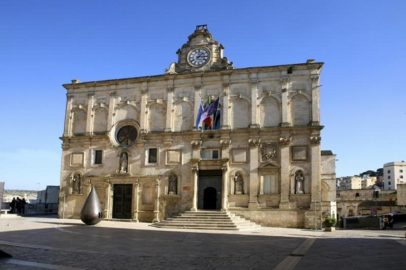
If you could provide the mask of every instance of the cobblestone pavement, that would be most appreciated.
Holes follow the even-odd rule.
[[[376,231],[350,230],[328,233],[311,230],[276,228],[263,228],[258,232],[235,232],[183,230],[167,230],[150,227],[148,223],[139,223],[108,221],[103,221],[95,226],[85,226],[78,220],[65,220],[54,218],[0,218],[0,250],[13,255],[12,260],[0,259],[0,269],[58,269],[62,270],[87,269],[326,269],[371,269],[406,269],[406,246],[405,231]]]

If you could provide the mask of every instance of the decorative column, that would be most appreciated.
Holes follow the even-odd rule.
[[[313,74],[315,75],[311,75],[311,83],[312,103],[312,125],[315,126],[319,126],[320,124],[320,90],[319,75],[317,74]]]
[[[227,211],[228,209],[228,181],[229,183],[228,170],[227,165],[223,165],[225,166],[222,166],[222,171],[223,185],[222,190],[223,188],[222,199],[222,206],[221,210],[223,211]]]
[[[248,205],[249,209],[257,209],[258,207],[258,198],[259,176],[258,172],[259,162],[259,149],[260,139],[258,138],[252,138],[248,140],[248,141],[250,148],[250,162],[249,185],[249,201]]]
[[[64,136],[72,136],[72,121],[73,123],[71,116],[72,116],[73,100],[73,95],[71,94],[67,94],[66,111],[65,115],[64,132]]]
[[[108,128],[106,129],[110,130],[115,123],[114,119],[115,113],[116,96],[116,92],[111,92],[110,95],[109,103],[108,116],[107,122]]]
[[[279,139],[280,150],[281,158],[280,156],[281,164],[281,176],[280,199],[280,203],[279,207],[282,209],[289,209],[290,207],[289,199],[290,189],[290,143],[291,139],[290,136],[285,135],[287,136],[281,136]]]
[[[133,221],[135,222],[139,222],[139,196],[140,198],[139,189],[139,179],[136,179],[135,183],[133,187],[133,192],[135,200],[135,204],[133,216]]]
[[[289,103],[288,96],[290,85],[290,81],[288,76],[283,76],[280,80],[282,91],[282,121],[281,126],[283,127],[290,126],[291,124],[290,114],[289,109]]]
[[[93,112],[94,98],[94,93],[92,92],[90,93],[88,93],[88,99],[87,110],[86,129],[86,134],[89,135],[93,133],[93,124],[94,116],[92,112]]]
[[[316,135],[311,135],[309,139],[310,139],[311,149],[311,197],[312,207],[316,207],[316,205],[320,205],[321,199],[321,159],[320,144],[321,138],[318,134]]]
[[[141,101],[140,124],[140,131],[143,132],[143,133],[147,131],[147,108],[146,109],[147,102],[148,86],[148,82],[143,82],[141,88]]]
[[[160,221],[159,215],[159,211],[160,195],[160,179],[159,176],[156,180],[156,197],[155,201],[154,214],[155,216],[152,222],[155,223]]]
[[[257,128],[259,127],[257,115],[257,105],[258,89],[258,85],[257,74],[256,73],[252,73],[248,76],[250,76],[250,80],[251,100],[251,121],[250,128]]]
[[[230,111],[229,104],[230,82],[230,80],[229,75],[224,75],[223,78],[223,89],[222,108],[222,113],[221,118],[222,126],[221,124],[222,129],[228,129],[230,128],[229,119],[229,109]]]
[[[198,166],[196,165],[192,167],[193,181],[193,195],[192,206],[191,211],[197,211],[197,207],[198,191]]]
[[[173,81],[171,81],[171,83],[167,88],[167,102],[166,121],[166,126],[165,131],[168,132],[172,131],[172,127],[173,109],[173,100],[174,92]]]
[[[105,219],[112,219],[110,210],[112,206],[112,201],[111,199],[112,195],[111,188],[111,184],[109,180],[107,180],[106,191],[106,200],[104,212],[103,214]]]

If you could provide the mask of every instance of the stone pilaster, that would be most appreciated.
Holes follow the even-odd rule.
[[[194,128],[199,128],[195,126],[197,119],[198,114],[200,105],[201,103],[201,86],[199,85],[195,85],[194,88],[194,120],[193,124]]]
[[[249,203],[248,205],[249,209],[257,209],[258,207],[258,198],[259,176],[258,172],[259,160],[259,146],[260,142],[259,138],[252,138],[248,141],[250,148],[250,169],[249,178],[250,176],[249,183]]]
[[[258,85],[257,74],[256,73],[252,73],[251,75],[250,73],[250,82],[251,102],[251,121],[250,128],[255,128],[259,127],[257,113],[257,105],[258,89]]]
[[[73,95],[67,94],[66,111],[65,115],[64,132],[64,136],[72,136],[72,122],[73,122],[71,118],[73,105]]]
[[[138,178],[135,182],[135,184],[133,186],[133,194],[134,194],[133,198],[135,198],[135,204],[133,210],[134,208],[133,217],[133,221],[135,222],[139,222],[139,200],[140,194],[139,189],[140,183],[139,185],[139,180]]]
[[[222,211],[227,211],[228,209],[228,185],[229,179],[228,175],[228,171],[227,166],[223,166],[222,169],[223,186],[222,187],[223,191],[222,196]]]
[[[142,84],[141,91],[141,101],[140,124],[140,130],[141,132],[145,132],[148,130],[147,119],[147,107],[146,109],[148,94],[148,84],[149,83],[145,82]]]
[[[283,209],[289,209],[290,207],[289,199],[290,189],[290,172],[289,174],[290,168],[290,142],[291,138],[288,136],[281,136],[279,140],[280,150],[280,156],[281,166],[280,170],[281,176],[280,199],[280,203],[279,207]]]
[[[111,92],[110,95],[109,104],[107,124],[108,126],[108,130],[110,130],[115,123],[114,119],[115,113],[116,95],[116,93],[115,92]]]
[[[222,129],[228,129],[230,128],[229,117],[230,112],[229,103],[230,84],[230,80],[229,75],[225,75],[224,77],[223,75],[223,89],[222,108],[222,113],[221,118],[222,124]]]
[[[311,78],[311,86],[312,92],[311,90],[312,96],[312,125],[320,125],[320,89],[319,76],[317,75],[312,75]]]
[[[156,195],[154,209],[154,218],[152,222],[155,223],[160,221],[159,215],[160,209],[159,210],[160,198],[160,181],[159,177],[158,177],[155,184],[156,186]]]
[[[93,109],[92,111],[94,104],[94,93],[88,93],[87,113],[86,128],[86,134],[88,134],[88,135],[93,133],[93,122],[94,124]]]
[[[103,214],[105,219],[110,219],[112,218],[110,209],[112,209],[112,199],[111,184],[108,182],[106,186],[106,201],[105,205],[104,212]]]
[[[310,149],[311,159],[311,199],[312,205],[316,206],[317,204],[321,202],[321,162],[320,141],[321,139],[319,135],[313,135],[310,137],[311,151]]]
[[[172,87],[168,87],[167,90],[167,103],[166,122],[166,126],[165,131],[168,132],[172,131],[172,127],[173,111],[173,106],[174,88]]]
[[[193,180],[193,195],[192,206],[191,211],[197,211],[198,187],[198,168],[199,167],[195,166],[192,168]]]
[[[287,77],[282,77],[280,81],[282,90],[282,126],[290,126],[291,124],[288,95],[290,86],[289,79],[289,77],[285,76]]]

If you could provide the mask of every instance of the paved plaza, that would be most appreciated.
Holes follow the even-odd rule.
[[[387,230],[383,231],[351,230],[327,232],[299,229],[273,228],[264,228],[256,232],[204,231],[157,229],[146,223],[103,221],[95,226],[85,226],[78,220],[64,220],[51,217],[46,218],[34,217],[0,218],[0,250],[12,255],[11,259],[0,259],[0,269],[140,269],[348,269],[406,269],[406,245],[405,230]]]

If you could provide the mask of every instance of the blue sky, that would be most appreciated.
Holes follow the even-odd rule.
[[[325,63],[321,79],[321,116],[324,127],[322,135],[322,149],[332,149],[337,155],[337,176],[353,175],[369,169],[377,169],[387,162],[406,159],[406,73],[404,69],[406,62],[406,1],[327,1],[323,0],[291,1],[176,1],[100,1],[2,0],[0,4],[0,128],[0,181],[6,181],[6,189],[43,189],[47,185],[59,185],[61,142],[58,137],[62,136],[65,106],[65,91],[61,85],[73,79],[88,81],[161,74],[170,63],[176,61],[176,52],[198,24],[207,24],[213,36],[225,46],[225,55],[238,67],[259,66],[300,63],[312,58]]]

